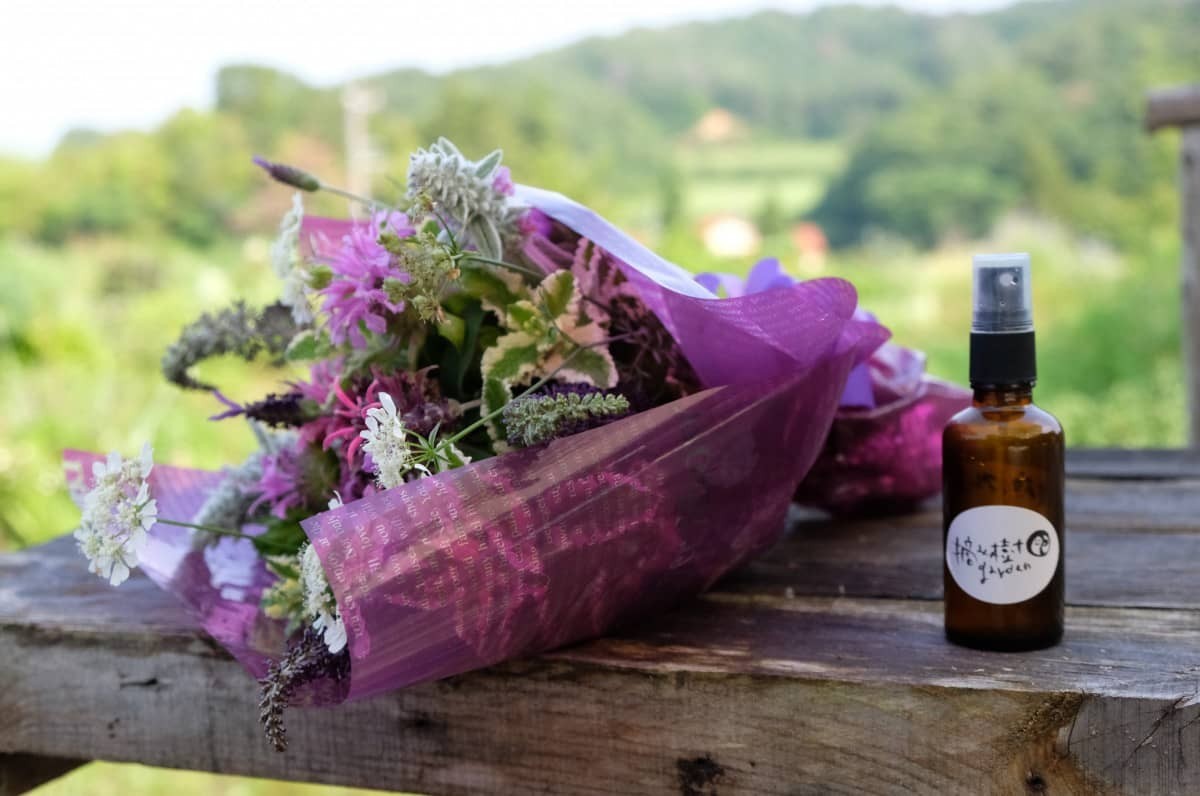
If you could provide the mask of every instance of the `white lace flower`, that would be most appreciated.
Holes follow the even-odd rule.
[[[93,464],[94,486],[85,497],[80,528],[74,534],[81,552],[89,560],[89,570],[106,579],[115,587],[127,579],[132,568],[137,566],[147,541],[147,533],[157,520],[157,503],[150,495],[147,480],[153,465],[151,447],[146,443],[138,460],[124,459],[117,453],[110,453],[107,460]]]
[[[314,320],[310,302],[309,274],[299,251],[299,239],[304,210],[301,194],[297,192],[293,197],[293,206],[281,220],[278,237],[271,246],[270,255],[273,270],[283,283],[280,302],[291,308],[294,321],[301,326],[310,324]]]
[[[313,545],[307,544],[302,550],[299,556],[301,582],[304,596],[303,609],[313,628],[323,632],[323,638],[327,647],[332,654],[342,650],[347,642],[346,630],[331,589],[326,578],[320,559]]]
[[[413,453],[408,443],[406,430],[391,396],[387,393],[379,393],[381,407],[369,409],[365,421],[368,428],[359,434],[364,441],[363,450],[370,455],[375,467],[376,482],[382,489],[389,489],[403,482],[404,476],[415,469],[425,470],[415,463]]]
[[[345,625],[339,614],[335,613],[331,615],[323,612],[311,623],[313,628],[323,632],[323,640],[330,653],[338,654],[346,645],[348,640]]]

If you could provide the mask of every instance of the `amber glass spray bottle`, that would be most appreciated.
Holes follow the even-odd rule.
[[[945,630],[948,640],[967,646],[999,650],[1026,650],[1052,646],[1062,638],[1064,609],[1063,533],[1064,529],[1064,436],[1057,420],[1031,402],[1036,372],[1029,257],[1025,254],[996,254],[974,256],[973,320],[970,341],[970,377],[974,404],[951,419],[943,434]]]

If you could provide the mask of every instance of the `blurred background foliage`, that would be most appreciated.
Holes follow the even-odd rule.
[[[847,276],[900,342],[927,350],[934,374],[965,380],[971,252],[1026,249],[1034,255],[1041,370],[1039,400],[1063,419],[1071,445],[1182,445],[1185,436],[1179,341],[1177,134],[1147,135],[1140,125],[1146,89],[1200,79],[1200,3],[1177,0],[1079,0],[1018,5],[983,14],[925,15],[891,8],[830,7],[799,15],[778,12],[595,38],[518,61],[436,75],[406,68],[356,81],[377,100],[367,121],[377,193],[394,196],[412,150],[444,134],[474,157],[500,145],[517,180],[558,190],[591,205],[676,262],[694,270],[744,271],[760,256],[777,255],[796,276]],[[347,179],[344,86],[314,86],[273,69],[245,63],[221,69],[213,108],[181,110],[154,130],[107,133],[75,129],[41,162],[0,157],[0,548],[36,543],[70,529],[77,518],[59,476],[59,451],[66,447],[133,450],[150,438],[161,461],[212,468],[240,458],[252,445],[244,427],[204,421],[217,407],[208,396],[183,393],[161,382],[157,359],[188,319],[240,297],[267,302],[275,291],[266,248],[290,197],[249,165],[252,153],[299,165],[335,182]],[[236,399],[263,391],[282,374],[218,361],[204,367]],[[136,784],[137,770],[108,767],[75,774],[45,792],[67,793],[81,781]],[[732,254],[708,234],[729,217],[754,234]],[[310,210],[344,215],[346,206],[318,197]],[[242,784],[213,792],[270,792],[274,786]]]

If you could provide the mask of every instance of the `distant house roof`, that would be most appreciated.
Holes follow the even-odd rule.
[[[689,133],[689,137],[701,143],[719,143],[743,138],[749,133],[749,127],[737,116],[724,108],[715,108],[705,113],[695,124]]]
[[[706,217],[699,222],[699,234],[706,248],[711,254],[722,257],[744,257],[756,253],[761,245],[761,235],[756,225],[748,219],[731,214],[714,214]]]

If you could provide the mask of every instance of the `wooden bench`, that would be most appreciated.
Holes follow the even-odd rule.
[[[256,684],[219,647],[195,629],[173,599],[139,576],[116,591],[88,573],[69,538],[0,558],[0,793],[20,792],[87,760],[134,761],[159,766],[430,793],[1014,793],[1200,793],[1200,454],[1183,452],[1074,451],[1069,459],[1066,640],[1057,648],[1025,654],[982,653],[950,646],[942,636],[940,514],[933,510],[909,516],[834,523],[804,515],[776,549],[670,615],[653,618],[643,629],[331,710],[294,711],[290,719],[291,750],[277,755],[263,739],[256,719]]]

